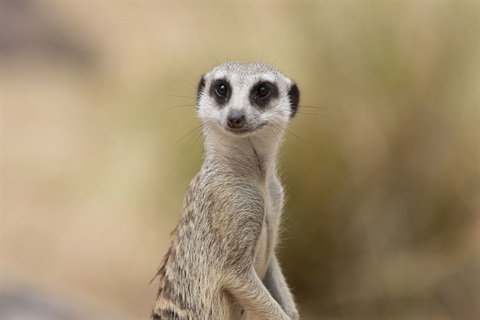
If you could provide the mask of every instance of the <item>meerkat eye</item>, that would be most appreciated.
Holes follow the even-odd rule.
[[[209,92],[211,97],[217,102],[218,106],[222,106],[226,104],[228,100],[229,100],[232,93],[231,87],[227,79],[218,79],[214,80],[210,87]]]
[[[216,83],[214,91],[216,95],[221,98],[226,98],[228,94],[228,87],[225,83],[221,82],[217,84]]]
[[[268,97],[271,91],[271,90],[268,86],[264,85],[262,85],[258,88],[257,93],[258,97],[262,99]]]
[[[263,81],[256,84],[252,89],[250,93],[250,99],[251,103],[261,108],[263,108],[269,105],[272,99],[277,98],[279,94],[279,90],[275,83],[267,82],[269,81]]]

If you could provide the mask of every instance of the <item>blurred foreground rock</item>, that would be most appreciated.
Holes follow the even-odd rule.
[[[0,312],[0,319],[12,320],[19,319],[67,319],[88,318],[101,316],[118,317],[125,317],[125,315],[120,315],[117,313],[94,310],[92,308],[83,306],[72,301],[65,297],[57,295],[34,288],[21,285],[11,285],[3,285],[0,292],[0,299],[1,303]]]

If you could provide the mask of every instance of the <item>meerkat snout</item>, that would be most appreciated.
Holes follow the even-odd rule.
[[[245,114],[241,111],[235,110],[231,110],[228,115],[227,120],[228,127],[232,129],[240,129],[244,126],[246,121],[245,118]]]

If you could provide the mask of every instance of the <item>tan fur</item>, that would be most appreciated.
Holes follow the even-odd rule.
[[[198,94],[198,113],[204,125],[205,149],[205,161],[200,171],[192,181],[185,197],[182,216],[175,230],[170,248],[164,258],[159,270],[160,286],[152,314],[152,319],[177,320],[237,320],[241,319],[258,320],[298,320],[298,312],[275,255],[275,250],[278,240],[278,232],[284,200],[283,189],[276,174],[276,155],[286,126],[294,113],[292,103],[298,103],[298,90],[296,100],[292,98],[290,88],[296,84],[271,66],[260,64],[231,63],[218,66],[202,78]],[[267,105],[256,105],[254,86],[260,81],[268,81],[277,87],[276,95],[271,97]],[[225,119],[234,108],[245,114],[246,125],[251,131],[240,134],[228,130]],[[226,103],[219,105],[212,87],[216,79],[227,79],[232,94]]]

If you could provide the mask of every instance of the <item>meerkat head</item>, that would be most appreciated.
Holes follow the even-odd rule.
[[[272,66],[260,63],[247,64],[238,62],[228,62],[216,67],[202,77],[198,85],[197,100],[197,110],[200,118],[206,125],[218,127],[229,134],[237,136],[248,136],[258,133],[265,127],[282,127],[287,124],[297,111],[300,93],[296,84]]]

